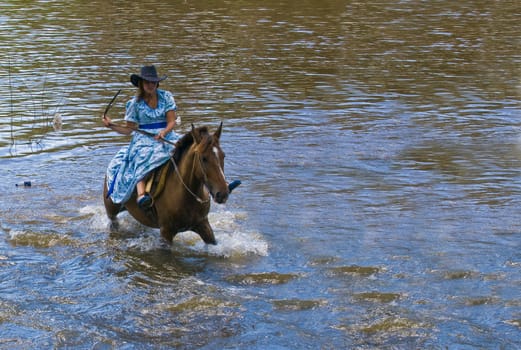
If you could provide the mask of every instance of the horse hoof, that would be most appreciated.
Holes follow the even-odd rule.
[[[117,231],[119,228],[119,222],[115,220],[111,220],[110,225],[109,223],[109,227],[110,231]]]

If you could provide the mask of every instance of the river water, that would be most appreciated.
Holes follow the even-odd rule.
[[[0,218],[0,347],[5,349],[62,348],[95,349],[516,349],[521,347],[521,197],[521,80],[520,5],[515,1],[394,1],[366,2],[329,0],[279,1],[12,1],[0,3],[0,151],[2,207]],[[128,139],[102,127],[99,116],[118,88],[123,90],[110,113],[115,122],[122,119],[125,101],[135,93],[128,76],[151,62],[169,78],[160,85],[175,94],[181,120],[177,132],[186,133],[192,123],[216,128],[222,120],[227,177],[244,181],[225,205],[213,204],[210,219],[219,244],[208,248],[191,232],[178,235],[171,246],[164,245],[157,231],[142,226],[123,213],[119,231],[111,232],[102,206],[101,185],[107,162]],[[32,187],[15,186],[31,180]]]

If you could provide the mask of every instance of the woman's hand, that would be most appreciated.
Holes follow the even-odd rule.
[[[107,116],[104,114],[102,117],[102,121],[105,127],[110,127],[112,123],[111,119]]]
[[[125,121],[125,125],[113,124],[111,120],[108,116],[104,115],[102,117],[102,121],[104,125],[105,126],[121,134],[126,135],[130,135],[133,131],[137,129],[137,124],[136,124],[132,122]]]
[[[176,124],[176,115],[175,111],[171,110],[169,110],[166,114],[166,118],[167,124],[166,128],[160,131],[154,138],[157,140],[164,139],[174,128]]]
[[[162,130],[154,137],[157,141],[158,140],[164,139],[167,133],[169,133],[165,130]]]

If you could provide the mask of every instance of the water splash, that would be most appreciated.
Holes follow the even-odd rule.
[[[180,249],[213,256],[229,258],[251,255],[268,256],[268,244],[260,233],[254,230],[243,226],[248,214],[241,212],[235,212],[224,210],[217,210],[209,213],[209,220],[214,232],[217,242],[215,246],[205,244],[196,233],[189,231],[180,233],[174,238],[173,249]],[[119,227],[117,232],[124,240],[128,248],[148,251],[164,247],[157,229],[152,229],[142,225],[125,212],[119,215]],[[89,205],[80,209],[80,214],[85,215],[88,220],[88,228],[97,231],[109,231],[110,222],[106,215],[103,207]]]

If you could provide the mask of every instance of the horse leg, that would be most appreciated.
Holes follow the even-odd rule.
[[[216,245],[217,243],[212,229],[207,219],[206,220],[191,228],[193,232],[197,233],[206,244],[211,244]],[[175,235],[177,234],[177,231],[167,226],[160,226],[160,232],[161,236],[169,243],[171,244]]]
[[[119,226],[119,221],[118,223],[117,215],[121,210],[121,205],[117,205],[113,203],[112,202],[109,197],[109,199],[105,200],[105,206],[107,217],[109,218],[110,222],[110,229],[113,230],[118,230]]]
[[[105,208],[107,216],[111,221],[111,229],[116,229],[118,228],[118,224],[117,217],[118,213],[122,211],[122,205],[113,203],[111,199],[107,194],[108,189],[107,188],[106,181],[104,181],[103,198]]]
[[[198,224],[198,225],[192,227],[192,231],[196,232],[206,244],[211,244],[215,245],[217,244],[212,227],[210,225],[207,219]]]
[[[160,229],[160,233],[163,239],[164,239],[170,244],[172,243],[174,235],[172,232],[173,232],[170,228],[163,226],[161,226]]]

